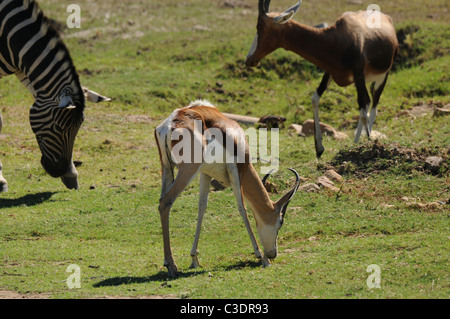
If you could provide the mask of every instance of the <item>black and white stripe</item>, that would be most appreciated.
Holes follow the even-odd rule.
[[[28,0],[0,0],[0,78],[14,73],[35,97],[35,101],[30,111],[30,122],[32,129],[36,136],[42,155],[42,164],[48,173],[54,177],[59,177],[65,175],[72,165],[72,154],[75,137],[82,122],[85,99],[77,74],[68,50],[61,39],[57,31],[51,26],[36,2]]]

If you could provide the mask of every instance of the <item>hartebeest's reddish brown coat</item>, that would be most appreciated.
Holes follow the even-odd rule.
[[[363,126],[369,138],[376,115],[376,108],[398,49],[398,42],[392,20],[389,16],[380,12],[364,11],[344,13],[332,26],[320,29],[301,24],[291,19],[298,10],[302,1],[282,13],[268,13],[270,0],[260,0],[256,35],[245,62],[248,67],[256,67],[262,58],[279,48],[294,52],[326,71],[312,99],[314,114],[316,155],[319,159],[324,150],[319,123],[319,99],[327,88],[330,81],[334,80],[339,86],[347,86],[354,83],[356,87],[360,112],[360,117],[354,141],[358,143]],[[365,83],[371,83],[372,106],[369,118],[367,114],[370,106],[370,99]],[[374,24],[373,19],[378,20]]]

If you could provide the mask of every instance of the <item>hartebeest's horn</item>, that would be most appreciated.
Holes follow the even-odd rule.
[[[259,10],[259,15],[267,15],[268,11],[268,5],[270,4],[270,0],[267,1],[263,0],[259,0],[258,8]]]
[[[264,7],[266,14],[269,13],[269,9],[270,3],[271,0],[266,0],[265,3]]]

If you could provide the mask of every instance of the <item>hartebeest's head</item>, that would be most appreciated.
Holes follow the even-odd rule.
[[[282,31],[280,26],[288,21],[297,13],[302,2],[301,0],[295,5],[280,14],[272,13],[268,13],[269,10],[270,0],[259,0],[259,13],[257,25],[257,32],[245,62],[246,66],[250,67],[254,67],[259,65],[260,60],[278,48],[282,47],[280,32]]]

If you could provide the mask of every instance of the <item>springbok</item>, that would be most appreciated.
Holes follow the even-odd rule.
[[[256,67],[262,58],[279,48],[283,48],[296,53],[326,71],[312,99],[314,118],[316,157],[320,158],[324,150],[319,122],[319,100],[332,79],[341,87],[347,86],[353,83],[356,85],[360,115],[354,142],[358,143],[363,126],[369,138],[376,115],[378,102],[387,80],[388,75],[398,50],[398,42],[392,20],[389,16],[377,11],[345,12],[332,26],[320,29],[301,24],[290,19],[298,12],[302,0],[282,13],[268,13],[270,0],[259,0],[259,15],[257,25],[257,33],[246,59],[245,64],[250,67]],[[372,106],[369,117],[370,98],[367,91],[366,83],[371,83]]]
[[[296,175],[296,182],[292,189],[276,202],[272,201],[263,184],[267,176],[261,181],[250,161],[249,147],[246,141],[244,132],[238,123],[225,117],[219,110],[207,101],[196,101],[186,107],[176,110],[155,129],[155,137],[158,147],[162,168],[162,185],[159,209],[162,227],[164,247],[164,265],[168,268],[169,276],[176,276],[177,268],[172,256],[169,235],[169,212],[176,199],[195,177],[200,174],[200,188],[197,226],[193,246],[190,253],[192,258],[191,268],[199,267],[197,246],[199,239],[202,221],[207,205],[210,181],[214,178],[226,187],[231,185],[238,205],[238,209],[243,219],[257,258],[261,259],[264,266],[270,266],[270,259],[274,259],[277,254],[277,238],[278,232],[283,223],[288,204],[296,192],[300,182],[296,170],[290,169]],[[260,250],[249,221],[243,199],[248,203],[255,217],[257,230],[264,250],[264,255]],[[210,161],[206,151],[214,141],[222,149],[223,161]],[[177,155],[176,149],[180,150],[180,145],[184,156],[189,153],[188,159],[181,160]],[[178,167],[178,172],[175,179],[174,172],[174,166]],[[187,132],[180,141],[180,131]],[[195,160],[200,150],[200,159]],[[237,154],[243,154],[240,161]],[[200,149],[196,149],[194,145],[199,145]],[[223,139],[217,138],[221,133]],[[213,134],[216,139],[212,139]]]

